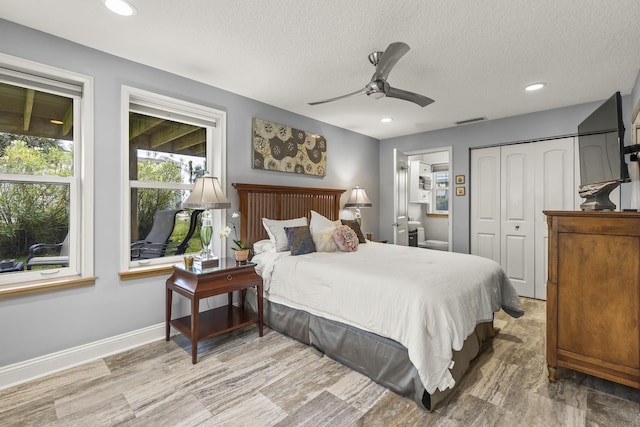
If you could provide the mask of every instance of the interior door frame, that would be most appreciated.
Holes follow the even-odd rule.
[[[443,146],[439,147],[425,148],[407,151],[402,151],[398,149],[394,149],[393,164],[394,175],[396,168],[396,157],[395,153],[397,152],[405,156],[412,156],[430,154],[437,152],[447,152],[449,161],[449,201],[448,224],[448,230],[449,252],[453,251],[453,209],[455,193],[455,186],[453,170],[454,170],[453,157],[453,146]],[[394,182],[393,194],[394,206],[394,222],[396,219],[396,214],[398,211],[397,200],[398,202],[397,187]],[[408,193],[409,191],[408,187],[404,190],[407,192],[406,199],[408,201]]]
[[[408,219],[407,215],[408,207],[408,156],[396,148],[393,151],[393,197],[394,201],[393,210],[393,244],[406,246],[408,243]],[[399,201],[400,198],[398,188],[401,187],[401,175],[403,176],[402,183],[405,189],[405,193],[402,199],[404,206],[400,206]],[[400,216],[403,211],[404,215]]]

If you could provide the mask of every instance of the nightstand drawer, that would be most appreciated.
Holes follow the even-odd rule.
[[[239,281],[261,280],[261,277],[256,273],[254,269],[246,269],[241,271],[237,271],[227,272],[218,273],[216,279],[223,279],[230,283],[235,283]]]
[[[253,268],[246,268],[248,269],[230,271],[217,273],[213,277],[206,277],[207,283],[202,282],[200,287],[203,297],[206,297],[209,292],[214,292],[217,294],[236,291],[242,289],[250,288],[262,284],[262,278],[257,274]]]

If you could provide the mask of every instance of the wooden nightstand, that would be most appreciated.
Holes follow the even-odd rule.
[[[217,268],[202,271],[195,268],[191,270],[185,269],[184,264],[174,265],[174,272],[166,282],[166,340],[170,341],[170,327],[172,326],[189,339],[192,344],[192,364],[197,363],[197,342],[255,323],[259,326],[259,336],[263,337],[263,284],[262,279],[255,271],[255,263],[237,264],[233,258],[222,258]],[[243,303],[242,292],[240,292],[240,308],[232,304],[233,291],[241,291],[251,287],[256,287],[258,300],[258,314],[243,310]],[[171,320],[172,301],[173,291],[191,300],[191,315]],[[207,297],[228,293],[228,305],[199,313],[199,301]]]

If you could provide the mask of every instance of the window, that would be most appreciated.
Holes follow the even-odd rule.
[[[0,294],[31,292],[39,287],[69,286],[69,282],[84,284],[93,282],[93,194],[85,189],[93,189],[93,163],[92,80],[87,77],[0,54]]]
[[[224,138],[225,112],[129,87],[123,87],[123,152],[127,154],[123,169],[125,187],[124,214],[122,271],[132,271],[134,278],[136,270],[146,270],[150,267],[162,267],[181,260],[184,253],[195,253],[201,250],[199,235],[201,217],[200,213],[181,209],[181,204],[189,195],[196,178],[208,171],[218,177],[224,189]],[[214,212],[214,228],[219,230],[224,220],[219,212]],[[213,239],[215,252],[220,254],[220,239]],[[128,274],[121,274],[124,279]]]
[[[434,164],[432,168],[434,180],[433,203],[433,213],[442,214],[447,214],[449,210],[449,164]]]

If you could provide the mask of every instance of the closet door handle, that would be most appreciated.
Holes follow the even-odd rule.
[[[518,230],[519,230],[520,226],[519,225],[515,225],[515,229]]]

